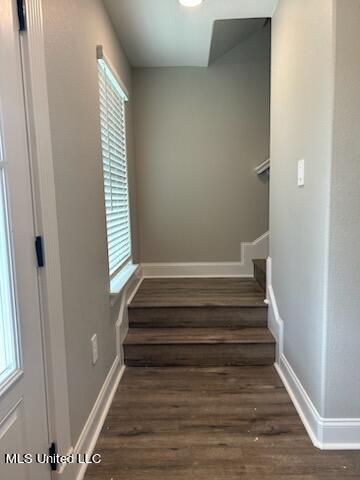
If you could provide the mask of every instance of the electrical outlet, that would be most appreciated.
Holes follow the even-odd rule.
[[[304,186],[305,184],[305,164],[304,159],[302,159],[298,161],[298,178],[297,183],[298,187]]]
[[[98,345],[97,336],[98,335],[94,334],[91,339],[92,355],[92,361],[93,365],[95,365],[98,359]]]

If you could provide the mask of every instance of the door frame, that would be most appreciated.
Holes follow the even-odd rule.
[[[29,150],[31,169],[36,235],[40,235],[44,238],[45,267],[38,270],[38,275],[43,333],[46,386],[47,392],[49,432],[50,437],[56,444],[59,454],[65,455],[72,452],[66,352],[60,256],[52,147],[46,70],[45,63],[45,51],[42,6],[42,0],[26,0],[26,31],[20,33],[24,88],[27,120]],[[63,472],[65,464],[54,474],[54,478]]]

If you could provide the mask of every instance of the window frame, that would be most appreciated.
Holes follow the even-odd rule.
[[[0,315],[4,315],[4,321],[0,320],[0,342],[3,344],[4,364],[2,368],[0,364],[0,397],[5,393],[22,372],[22,365],[17,298],[15,276],[14,253],[12,241],[12,235],[7,178],[7,163],[3,156],[2,133],[0,128],[0,230],[2,242],[0,238],[0,267],[2,267],[0,273]]]
[[[110,266],[109,244],[108,225],[107,217],[108,213],[106,205],[104,160],[103,153],[103,141],[102,132],[100,135],[101,149],[102,167],[103,171],[104,199],[106,219],[107,253],[108,259],[108,266],[110,283],[117,277],[121,275],[124,270],[133,264],[132,251],[132,230],[131,225],[130,202],[129,176],[128,163],[127,127],[126,103],[129,101],[129,93],[124,83],[121,79],[112,65],[103,52],[103,48],[100,44],[96,49],[97,53],[97,61],[98,77],[100,68],[105,68],[108,76],[111,82],[122,98],[124,105],[124,110],[123,114],[124,120],[124,136],[125,154],[126,176],[127,211],[128,221],[128,235],[129,255],[119,263],[113,271],[111,271]],[[99,104],[99,118],[101,123],[100,90],[100,79],[98,78]]]

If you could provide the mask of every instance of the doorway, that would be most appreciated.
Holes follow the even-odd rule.
[[[29,158],[21,63],[20,43],[16,2],[12,0],[2,0],[0,7],[0,156],[0,478],[23,480],[49,480],[51,476],[49,465],[37,462],[36,454],[47,454],[49,443],[47,421],[46,396],[41,322],[36,258],[34,246],[35,233]]]

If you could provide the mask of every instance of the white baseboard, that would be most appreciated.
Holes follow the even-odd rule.
[[[284,355],[282,355],[279,362],[275,363],[275,367],[280,376],[309,435],[315,447],[324,450],[360,450],[360,419],[326,418],[321,417],[295,373]]]
[[[268,256],[269,236],[269,232],[267,232],[253,242],[245,242],[241,244],[240,262],[221,262],[167,263],[141,263],[142,273],[145,278],[151,278],[164,277],[171,278],[194,277],[212,277],[216,278],[223,277],[239,277],[248,278],[253,277],[253,267],[252,260],[258,258],[265,258]]]
[[[321,448],[321,443],[319,438],[320,434],[319,429],[319,423],[320,417],[314,405],[288,362],[283,354],[274,365],[292,401],[309,435],[315,447]]]
[[[81,454],[92,455],[98,438],[117,389],[125,368],[120,362],[120,358],[117,356],[102,387],[96,401],[76,444],[73,450],[75,454],[79,453]],[[87,465],[85,464],[69,463],[63,470],[58,473],[58,477],[62,480],[83,480],[86,471]]]
[[[268,312],[268,327],[276,340],[276,359],[278,362],[283,352],[284,338],[283,339],[284,329],[284,323],[280,316],[272,284],[272,261],[271,257],[267,257],[267,273],[266,277],[267,281],[267,299],[269,307]]]
[[[262,235],[252,242],[243,242],[241,245],[241,262],[243,274],[253,276],[253,259],[263,259],[268,257],[269,253],[269,246],[270,232],[268,231]]]
[[[317,410],[284,354],[284,331],[285,325],[280,316],[275,294],[272,284],[272,265],[271,258],[268,258],[267,265],[267,295],[269,302],[269,308],[268,325],[277,341],[277,350],[275,367],[303,423],[315,447],[324,450],[360,450],[360,419],[322,418]]]

